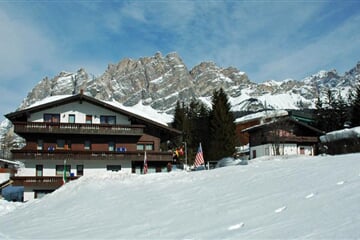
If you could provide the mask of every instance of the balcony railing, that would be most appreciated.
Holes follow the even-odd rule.
[[[45,187],[56,188],[60,187],[63,183],[63,179],[62,176],[40,176],[42,177],[36,176],[16,176],[18,177],[13,177],[9,178],[13,181],[12,185],[17,186],[30,186]],[[69,181],[75,180],[79,178],[78,176],[70,177],[71,176],[67,177],[68,182]]]
[[[56,150],[52,151],[44,150],[12,150],[13,159],[20,160],[69,160],[73,159],[74,160],[121,160],[140,161],[144,161],[144,151],[127,151],[123,152],[103,151],[94,151],[86,150],[82,151],[62,150]],[[155,152],[147,151],[147,157],[148,161],[172,161],[172,153],[166,152]]]
[[[264,141],[268,142],[283,143],[292,143],[290,142],[299,143],[314,143],[318,142],[318,138],[317,137],[307,136],[280,136],[282,137],[276,136],[266,136],[264,139]]]
[[[74,123],[59,123],[37,122],[14,122],[14,131],[17,133],[46,133],[69,134],[90,134],[113,135],[142,135],[145,126],[141,125],[123,125],[101,124],[96,124]]]

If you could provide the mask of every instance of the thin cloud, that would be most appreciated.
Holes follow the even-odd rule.
[[[164,54],[176,51],[190,69],[203,61],[212,61],[222,67],[233,66],[247,73],[252,81],[261,82],[270,79],[281,80],[287,78],[299,79],[322,69],[336,68],[340,71],[346,71],[359,61],[359,27],[360,5],[355,2],[346,1],[342,3],[323,1],[277,1],[273,2],[263,1],[183,1],[142,1],[100,2],[94,1],[64,2],[34,2],[0,3],[0,29],[2,37],[0,44],[0,79],[2,86],[9,87],[15,82],[21,82],[23,87],[19,93],[24,98],[28,91],[45,76],[53,77],[61,71],[75,71],[83,67],[90,73],[98,75],[104,72],[108,63],[115,63],[125,58],[136,58],[154,55],[158,50]]]

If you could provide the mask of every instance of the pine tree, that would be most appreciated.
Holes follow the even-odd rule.
[[[185,113],[184,104],[183,102],[181,107],[180,102],[181,101],[177,101],[175,109],[174,117],[172,125],[173,128],[177,129],[182,131],[184,127],[185,117],[186,119]]]
[[[236,137],[235,134],[236,126],[234,122],[234,117],[231,111],[231,106],[225,93],[221,87],[220,90],[213,92],[212,103],[212,109],[210,113],[210,150],[210,158],[213,160],[218,160],[224,157],[232,156],[235,150]]]
[[[360,84],[358,84],[356,88],[356,91],[354,99],[352,103],[351,120],[352,125],[353,127],[358,126],[360,126]]]
[[[188,155],[190,159],[189,161],[191,164],[194,159],[200,142],[202,142],[203,153],[206,157],[208,153],[209,146],[207,142],[208,138],[209,115],[209,111],[204,105],[204,104],[194,99],[192,99],[187,110],[186,114],[188,122],[188,129],[190,134],[188,135],[186,140],[188,147]]]
[[[187,149],[188,163],[192,164],[200,142],[202,142],[204,156],[206,156],[209,148],[207,141],[209,138],[209,133],[208,129],[209,123],[209,111],[204,105],[204,104],[193,98],[188,106],[184,106],[184,102],[181,107],[179,102],[178,102],[175,109],[174,118],[172,125],[173,127],[182,131],[183,133],[182,139],[174,143],[176,146],[180,146],[185,141],[187,145]]]
[[[315,104],[315,117],[314,115],[315,123],[315,127],[319,129],[323,130],[324,116],[325,110],[324,112],[323,102],[320,97],[320,95],[319,93],[316,101]]]

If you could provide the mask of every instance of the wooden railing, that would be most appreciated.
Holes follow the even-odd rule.
[[[43,177],[35,176],[16,176],[18,177],[13,177],[9,178],[14,182],[12,184],[15,186],[35,186],[33,185],[40,187],[52,187],[56,188],[61,186],[63,183],[63,178],[60,176],[41,176]],[[73,176],[75,177],[67,177],[68,181],[70,181],[75,180],[79,178],[78,176]]]
[[[14,122],[14,131],[17,133],[49,133],[72,134],[91,134],[114,135],[142,135],[145,126],[141,125],[123,125],[101,124],[96,124],[74,123],[59,123],[37,122]]]
[[[318,142],[318,138],[317,137],[307,136],[281,136],[283,137],[275,136],[267,136],[263,139],[267,142],[271,142],[288,143],[292,143],[290,142],[299,143],[314,143]]]
[[[34,159],[39,160],[63,160],[67,159],[82,160],[120,160],[143,161],[144,159],[144,151],[128,151],[124,152],[102,151],[86,151],[58,150],[51,151],[45,150],[12,150],[13,159],[20,160]],[[150,161],[172,161],[172,153],[166,152],[155,152],[147,151],[147,159]]]

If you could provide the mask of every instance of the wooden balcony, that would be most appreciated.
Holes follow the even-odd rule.
[[[124,152],[104,151],[95,151],[85,150],[81,151],[63,150],[56,150],[52,151],[44,150],[12,150],[13,159],[20,160],[45,160],[84,160],[119,160],[144,161],[144,151],[128,151]],[[148,161],[172,161],[172,152],[155,152],[147,151],[147,157]]]
[[[63,134],[90,134],[113,135],[132,135],[139,136],[143,134],[144,125],[123,125],[101,124],[94,124],[72,123],[59,123],[37,122],[14,122],[14,132],[19,134],[28,133],[40,133]]]
[[[57,188],[63,185],[63,180],[62,176],[41,176],[43,177],[35,176],[16,176],[18,177],[13,177],[9,178],[13,181],[12,184],[14,186],[22,186],[26,187],[26,186],[50,188]],[[73,176],[75,177],[67,177],[68,181],[70,181],[75,180],[79,178],[78,176]]]
[[[17,173],[17,169],[13,168],[1,168],[0,166],[0,174],[5,173],[11,174],[9,175],[11,176],[13,176]]]
[[[269,143],[269,142],[282,143],[316,143],[318,142],[318,138],[317,137],[307,136],[280,136],[282,137],[276,136],[266,136],[263,141]]]

